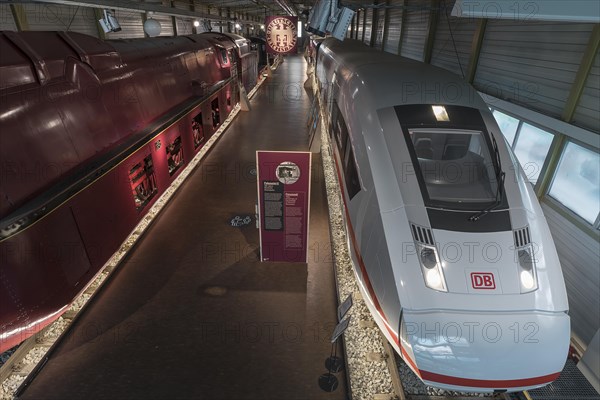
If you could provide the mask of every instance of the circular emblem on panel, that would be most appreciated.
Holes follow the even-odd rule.
[[[278,179],[281,183],[288,184],[293,184],[299,179],[300,175],[300,169],[295,163],[291,162],[283,162],[279,164],[276,170],[276,175]]]
[[[280,53],[285,53],[291,51],[296,46],[297,36],[297,27],[292,21],[286,18],[280,17],[272,20],[268,25],[266,31],[266,38],[269,45],[272,49]]]

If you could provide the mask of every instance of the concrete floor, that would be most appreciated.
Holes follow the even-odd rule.
[[[339,399],[348,398],[344,372],[336,374],[341,385],[330,394],[318,388],[318,377],[326,372],[325,361],[331,350],[329,338],[336,323],[336,301],[324,181],[320,156],[313,153],[309,264],[260,263],[258,253],[258,232],[253,224],[237,229],[228,223],[235,216],[253,215],[256,199],[255,150],[308,150],[308,141],[305,123],[311,101],[303,88],[306,65],[301,56],[289,57],[263,86],[252,101],[252,111],[240,115],[171,201],[53,353],[47,364],[23,394],[22,399]]]

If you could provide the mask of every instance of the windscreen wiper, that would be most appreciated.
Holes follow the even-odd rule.
[[[498,182],[499,186],[496,193],[496,198],[494,204],[481,211],[470,216],[468,220],[473,222],[477,221],[498,207],[502,204],[503,196],[503,190],[500,188],[503,186],[505,178],[505,172],[500,172],[500,178]]]
[[[504,194],[503,188],[505,179],[505,174],[502,170],[500,158],[497,143],[494,136],[490,134],[492,140],[496,161],[496,166],[495,166],[498,185],[495,198],[495,202],[490,206],[483,210],[470,216],[467,220],[472,222],[477,221],[501,205],[503,200]]]

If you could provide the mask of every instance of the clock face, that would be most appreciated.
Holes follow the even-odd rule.
[[[266,31],[266,38],[269,45],[275,52],[282,53],[286,53],[293,50],[296,45],[297,39],[297,29],[295,23],[287,18],[278,17],[269,22]]]

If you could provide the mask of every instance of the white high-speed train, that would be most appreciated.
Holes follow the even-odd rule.
[[[561,267],[546,220],[530,184],[488,108],[475,90],[458,76],[437,67],[374,50],[356,41],[327,39],[318,45],[315,69],[330,131],[336,168],[342,188],[349,245],[360,289],[377,324],[400,356],[426,384],[441,388],[473,392],[518,391],[543,386],[557,378],[565,363],[570,341],[570,322],[567,297]]]

